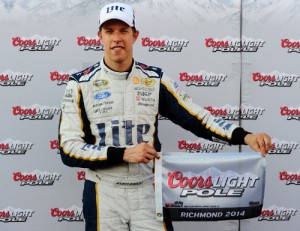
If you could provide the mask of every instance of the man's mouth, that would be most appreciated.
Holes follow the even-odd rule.
[[[116,50],[121,50],[125,48],[121,46],[115,46],[110,49],[114,50],[118,51]]]

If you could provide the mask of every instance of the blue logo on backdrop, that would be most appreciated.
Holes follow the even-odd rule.
[[[101,100],[107,98],[108,98],[112,95],[111,94],[110,92],[102,92],[97,94],[93,97],[97,100]]]

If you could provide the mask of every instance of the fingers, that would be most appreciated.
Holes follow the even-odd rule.
[[[271,138],[270,136],[264,133],[260,134],[258,134],[257,141],[260,148],[260,151],[263,156],[266,156],[272,145]]]
[[[254,143],[252,147],[255,151],[259,152],[265,157],[270,149],[272,145],[271,137],[267,134],[263,133],[258,133],[260,134],[256,134],[255,137]]]
[[[123,158],[125,162],[134,163],[143,163],[147,164],[152,160],[156,158],[160,158],[159,155],[155,149],[150,145],[144,142],[139,144],[134,147],[125,149],[124,155]]]
[[[257,139],[257,143],[260,151],[263,156],[265,156],[267,154],[266,147],[264,139],[265,138],[259,137],[257,138],[255,139]]]
[[[272,147],[272,140],[270,136],[266,134],[265,135],[264,140],[266,145],[267,153]]]
[[[272,145],[271,137],[267,134],[265,133],[261,133],[257,134],[251,134],[251,136],[250,138],[248,137],[247,143],[254,151],[259,152],[261,153],[263,157],[265,157],[270,149]]]
[[[153,147],[148,144],[146,144],[144,155],[144,163],[148,164],[150,161],[151,160],[156,159],[154,158],[159,158],[159,154],[157,152]]]
[[[154,148],[148,144],[146,144],[145,149],[144,147],[145,153],[152,155],[156,157],[158,154]]]

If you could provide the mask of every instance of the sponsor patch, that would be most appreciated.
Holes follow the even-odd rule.
[[[94,86],[96,87],[103,88],[108,86],[109,82],[108,80],[104,79],[98,79],[100,80],[95,80],[93,83]]]
[[[155,84],[155,80],[148,78],[142,78],[141,82],[143,82],[141,83],[147,87],[151,87]]]
[[[135,84],[139,84],[140,80],[138,77],[134,77],[133,80],[134,85]]]
[[[108,98],[111,96],[111,93],[106,91],[107,92],[102,92],[95,95],[94,98],[96,100],[100,100]]]

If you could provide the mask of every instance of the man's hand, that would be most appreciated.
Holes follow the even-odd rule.
[[[126,148],[124,154],[123,159],[125,162],[132,163],[143,163],[147,164],[152,160],[155,158],[159,158],[159,155],[155,149],[150,145],[144,142],[143,142],[131,148]]]
[[[267,154],[272,145],[272,143],[271,139],[269,135],[265,133],[260,133],[256,134],[247,134],[244,139],[245,143],[255,151],[261,153],[264,158]]]

